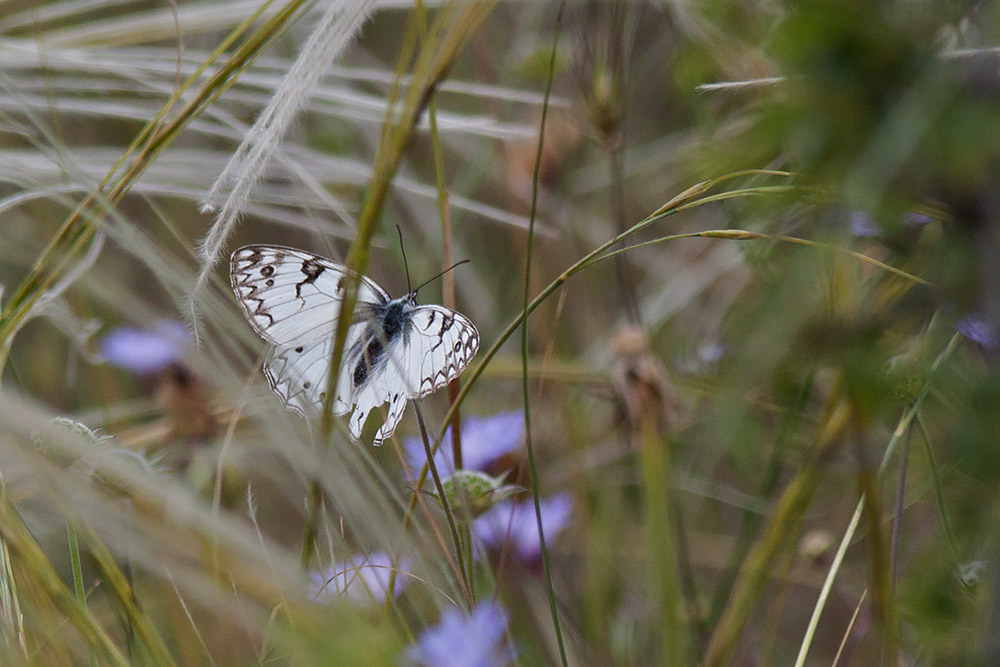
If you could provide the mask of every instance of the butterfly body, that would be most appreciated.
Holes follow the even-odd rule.
[[[350,413],[349,428],[352,437],[358,439],[369,411],[388,402],[388,414],[373,443],[378,445],[396,429],[408,399],[425,396],[459,376],[478,350],[479,336],[474,325],[463,314],[441,306],[417,304],[415,291],[393,300],[376,283],[320,256],[291,248],[255,245],[237,249],[231,258],[231,284],[247,318],[259,335],[273,345],[263,366],[272,389],[290,408],[304,415],[317,412],[327,401],[326,391],[333,352],[333,338],[348,279],[359,280],[357,302],[349,325],[331,407],[335,415]]]

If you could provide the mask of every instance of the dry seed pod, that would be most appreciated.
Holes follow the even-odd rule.
[[[645,330],[635,325],[625,325],[617,330],[611,339],[616,358],[612,372],[612,383],[627,425],[632,432],[637,432],[642,421],[647,418],[652,418],[659,428],[671,428],[677,426],[678,402],[662,362],[651,354],[649,337]]]

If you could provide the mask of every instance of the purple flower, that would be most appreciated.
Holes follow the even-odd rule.
[[[462,448],[463,468],[469,470],[481,470],[496,460],[520,446],[523,440],[524,432],[523,413],[512,411],[484,417],[465,417],[462,421]],[[435,456],[435,463],[441,476],[446,476],[454,471],[451,440],[451,428],[450,425]],[[409,466],[418,471],[427,459],[421,438],[404,438],[403,445]]]
[[[721,343],[715,342],[705,342],[700,345],[697,350],[697,356],[699,361],[706,366],[710,366],[715,364],[721,360],[725,352],[725,348]]]
[[[902,216],[902,221],[905,226],[912,228],[917,228],[922,227],[933,222],[934,218],[926,214],[915,211],[908,211]]]
[[[313,597],[320,602],[339,596],[344,596],[352,603],[358,606],[384,603],[392,569],[397,570],[397,577],[394,583],[393,596],[397,597],[409,582],[410,576],[407,572],[411,567],[408,559],[401,559],[395,568],[387,554],[383,552],[376,552],[369,555],[356,554],[349,559],[348,563],[339,568],[333,563],[322,572],[313,572],[311,576]]]
[[[520,561],[534,562],[540,557],[541,551],[533,500],[528,500],[516,504],[509,502],[499,503],[484,515],[475,520],[473,530],[480,541],[488,547],[499,548],[509,540],[513,552]],[[569,521],[572,509],[572,505],[569,494],[561,493],[540,501],[543,530],[548,543],[565,528]]]
[[[1000,344],[1000,335],[998,335],[997,329],[980,316],[975,314],[971,314],[959,320],[955,327],[957,331],[970,340],[978,344],[986,350],[995,350]]]
[[[100,341],[100,356],[106,362],[141,375],[155,374],[180,359],[183,349],[190,344],[190,337],[187,329],[181,323],[165,320],[158,323],[153,331],[143,330],[131,327],[119,327],[113,330]]]
[[[876,238],[881,236],[881,230],[876,224],[869,214],[859,211],[851,211],[849,218],[849,225],[851,233],[855,236],[863,238]]]
[[[424,631],[420,636],[415,646],[410,646],[405,655],[412,664],[430,667],[506,667],[514,660],[514,651],[504,640],[508,621],[507,614],[495,600],[481,602],[467,615],[455,606],[443,610],[437,625]]]

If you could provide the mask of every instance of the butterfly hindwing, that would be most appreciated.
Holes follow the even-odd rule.
[[[466,317],[455,311],[439,306],[409,305],[406,310],[406,325],[399,335],[387,343],[385,351],[365,382],[357,388],[353,400],[357,406],[349,422],[352,437],[359,437],[369,411],[388,402],[386,418],[376,434],[373,444],[378,445],[393,433],[404,412],[407,400],[424,396],[443,386],[461,374],[478,350],[479,338],[476,328]]]
[[[286,406],[305,416],[316,413],[325,402],[332,350],[332,338],[318,339],[306,345],[291,347],[273,347],[264,363],[264,370],[272,389],[284,402]],[[332,408],[333,414],[343,414],[350,410],[350,385],[345,385],[343,373],[341,374]]]
[[[406,377],[417,386],[408,387],[411,397],[416,398],[429,394],[458,377],[478,351],[479,341],[478,331],[469,319],[460,313],[442,306],[422,305],[413,309],[407,349]]]

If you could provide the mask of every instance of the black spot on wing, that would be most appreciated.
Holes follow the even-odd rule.
[[[295,289],[297,297],[301,298],[301,289],[303,285],[314,283],[326,269],[326,268],[316,256],[302,261],[301,271],[305,278],[301,281],[297,283]]]

